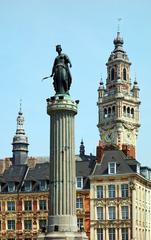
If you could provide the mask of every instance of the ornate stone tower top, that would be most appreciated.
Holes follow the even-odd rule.
[[[28,156],[28,139],[26,135],[25,136],[24,123],[24,117],[22,112],[21,103],[20,104],[20,109],[18,113],[17,120],[17,127],[15,136],[13,138],[13,144],[12,142],[13,148],[13,164],[23,164],[25,163]]]
[[[108,145],[117,145],[121,149],[126,148],[124,147],[133,149],[132,152],[135,153],[136,139],[137,133],[140,126],[139,121],[139,107],[140,103],[139,98],[139,89],[136,79],[132,88],[131,86],[130,69],[131,64],[127,55],[123,48],[124,41],[120,35],[119,30],[116,37],[113,42],[114,44],[114,50],[112,51],[106,64],[107,68],[107,72],[106,87],[104,87],[102,79],[98,91],[98,103],[99,117],[98,126],[102,143]],[[130,155],[136,155],[132,154]]]

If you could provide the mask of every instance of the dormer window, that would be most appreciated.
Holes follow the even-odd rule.
[[[8,185],[8,192],[14,192],[15,190],[15,183],[13,182],[9,182]]]
[[[82,176],[78,176],[76,179],[76,185],[77,189],[82,189],[83,187],[83,177]]]
[[[116,174],[116,163],[114,162],[109,162],[108,165],[108,174]]]
[[[26,191],[28,192],[32,190],[32,185],[31,181],[26,181],[24,185],[25,187],[25,191]]]
[[[140,164],[137,164],[137,167],[136,172],[140,174]]]
[[[46,180],[41,180],[40,183],[40,190],[43,191],[47,190],[47,184]]]

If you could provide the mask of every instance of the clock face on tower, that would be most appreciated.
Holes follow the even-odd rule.
[[[102,140],[107,143],[113,143],[114,138],[114,134],[113,131],[109,130],[105,132],[102,134]]]

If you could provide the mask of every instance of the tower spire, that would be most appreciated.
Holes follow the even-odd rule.
[[[18,111],[17,122],[16,133],[14,137],[13,136],[13,141],[12,146],[13,144],[13,151],[12,149],[13,155],[13,164],[24,164],[28,156],[28,139],[25,134],[24,125],[24,118],[22,110],[22,100],[20,100],[19,113]]]

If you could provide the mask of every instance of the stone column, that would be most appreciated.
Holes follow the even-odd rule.
[[[47,100],[47,112],[50,117],[50,196],[48,227],[48,232],[45,237],[45,239],[62,239],[60,240],[69,239],[74,239],[78,240],[83,239],[87,239],[86,234],[77,232],[76,204],[76,190],[75,181],[76,177],[75,160],[75,154],[74,131],[74,117],[77,112],[77,103],[71,100],[70,96],[66,95],[56,95]]]

